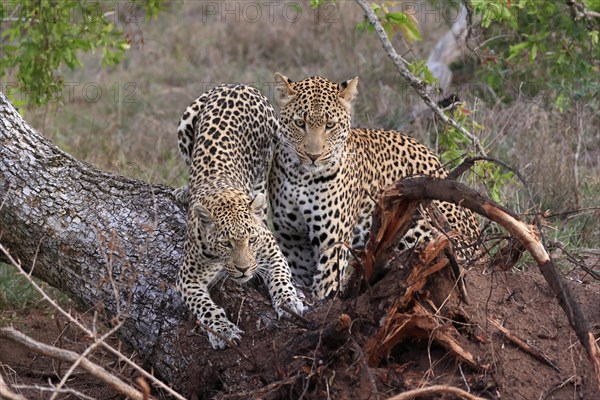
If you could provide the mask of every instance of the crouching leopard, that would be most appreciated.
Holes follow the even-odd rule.
[[[412,138],[400,132],[350,128],[352,103],[357,91],[358,78],[338,84],[317,76],[294,82],[277,72],[275,76],[276,90],[280,104],[279,122],[280,126],[269,183],[270,191],[269,200],[272,208],[274,233],[296,279],[311,287],[313,294],[319,298],[324,298],[334,293],[343,281],[349,253],[344,244],[362,247],[367,241],[376,200],[381,189],[404,177],[419,175],[446,176],[447,172],[432,151]],[[450,226],[462,236],[460,246],[467,248],[475,242],[479,229],[472,212],[448,203],[436,202]],[[411,228],[404,237],[402,246],[406,247],[430,238],[434,229],[423,215],[415,218]]]
[[[178,274],[176,286],[185,303],[202,323],[231,340],[240,339],[241,330],[226,318],[225,311],[210,299],[209,286],[225,274],[238,283],[246,282],[256,274],[266,281],[273,305],[279,316],[283,314],[282,305],[301,315],[304,307],[292,285],[289,267],[264,221],[266,200],[264,192],[273,139],[278,124],[272,106],[259,91],[244,84],[219,86],[203,94],[186,109],[179,123],[177,131],[180,153],[190,169],[189,187],[176,190],[174,194],[180,202],[188,203],[187,232],[184,247],[184,260]],[[207,332],[212,348],[224,348],[227,344],[215,334]]]

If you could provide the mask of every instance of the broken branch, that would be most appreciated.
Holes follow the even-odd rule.
[[[530,345],[512,333],[507,329],[501,325],[498,321],[492,318],[488,317],[488,321],[498,329],[507,339],[527,353],[531,355],[538,360],[546,364],[554,369],[558,372],[560,372],[560,370],[553,361],[540,350]]]

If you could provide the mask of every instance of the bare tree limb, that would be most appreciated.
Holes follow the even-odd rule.
[[[468,131],[461,125],[452,118],[448,117],[444,113],[431,98],[428,94],[426,86],[424,82],[412,74],[408,69],[408,62],[401,57],[395,50],[378,18],[375,13],[364,0],[355,0],[358,5],[362,8],[381,42],[384,50],[390,58],[396,67],[400,75],[409,83],[424,102],[444,124],[449,125],[461,132],[463,135],[471,140],[481,155],[485,156],[486,152],[478,138]]]
[[[24,347],[33,352],[67,362],[75,362],[81,357],[77,353],[41,343],[10,327],[6,328],[0,328],[0,337],[10,340]],[[96,364],[86,358],[80,360],[80,366],[93,376],[101,380],[109,385],[118,392],[134,400],[145,400],[143,394],[131,386]]]
[[[63,394],[70,394],[75,396],[80,399],[85,400],[96,400],[96,399],[85,394],[81,392],[71,388],[66,388],[58,389],[52,386],[26,385],[13,385],[14,389],[25,390],[29,390],[41,392],[49,392]]]

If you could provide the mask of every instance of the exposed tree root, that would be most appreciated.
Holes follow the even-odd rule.
[[[402,180],[388,188],[382,196],[381,205],[382,210],[398,210],[415,207],[415,202],[435,199],[453,203],[469,209],[499,224],[509,231],[530,253],[538,265],[540,271],[556,296],[577,336],[585,349],[594,370],[597,384],[600,389],[600,350],[590,329],[588,320],[541,242],[539,233],[535,227],[520,220],[515,214],[475,191],[458,182],[431,177],[415,177]],[[375,240],[379,240],[375,248],[383,242],[384,248],[389,243],[381,239],[382,234],[375,234]]]
[[[448,394],[454,395],[467,400],[485,400],[485,399],[471,394],[461,389],[454,387],[443,385],[437,385],[433,386],[407,391],[392,397],[391,397],[386,400],[410,400],[425,396]]]

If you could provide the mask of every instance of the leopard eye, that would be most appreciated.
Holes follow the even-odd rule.
[[[301,129],[304,129],[305,127],[305,121],[301,119],[296,119],[294,122],[297,127]]]
[[[249,239],[249,243],[252,244],[257,242],[258,238],[258,236],[251,236]]]
[[[333,121],[328,121],[326,125],[326,129],[333,129],[337,124],[337,122]]]
[[[218,244],[222,246],[227,248],[231,248],[232,246],[232,245],[231,241],[227,238],[221,238],[218,240]]]

